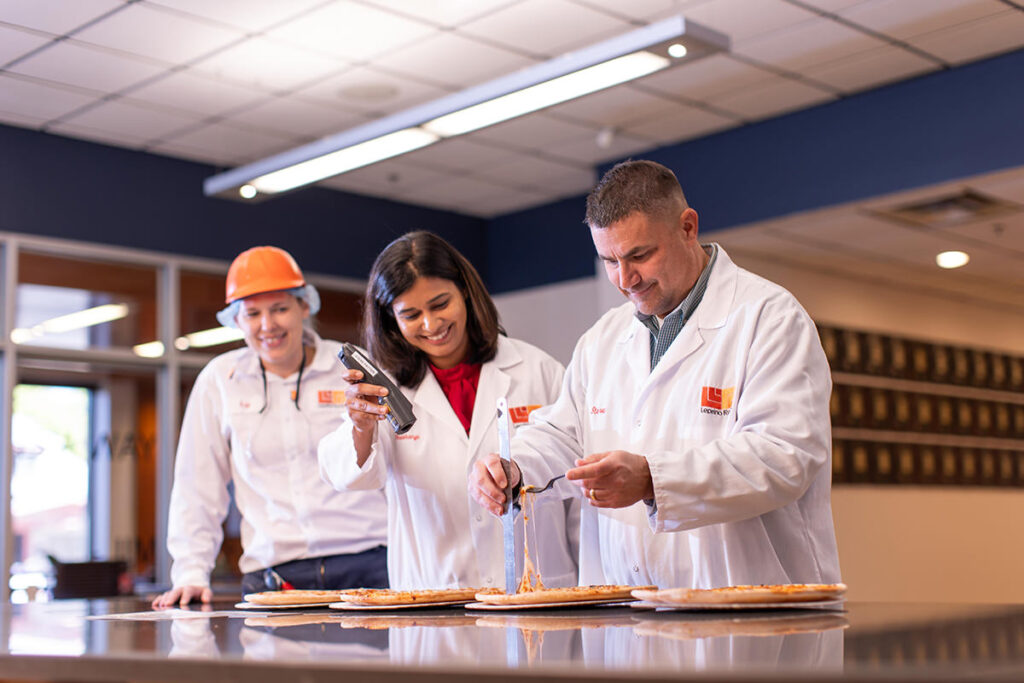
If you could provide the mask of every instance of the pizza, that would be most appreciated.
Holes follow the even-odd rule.
[[[656,590],[656,586],[602,585],[588,585],[559,588],[545,588],[510,594],[498,592],[483,592],[476,594],[476,600],[482,603],[493,605],[526,605],[555,603],[562,604],[600,600],[633,600],[632,591],[636,589]]]
[[[659,590],[638,589],[633,592],[634,597],[647,601],[668,604],[769,604],[818,601],[838,599],[847,591],[844,583],[834,584],[785,584],[739,585],[708,589],[697,589],[679,588]]]
[[[248,603],[258,605],[296,605],[338,602],[343,591],[337,590],[294,589],[278,591],[267,591],[247,594],[242,597]]]
[[[356,605],[370,605],[374,606],[428,604],[455,602],[468,602],[474,600],[475,596],[499,589],[463,588],[443,589],[398,590],[384,589],[360,589],[343,591],[339,600]]]

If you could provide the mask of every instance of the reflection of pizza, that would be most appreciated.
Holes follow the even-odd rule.
[[[781,615],[776,611],[771,613],[772,617],[757,617],[745,616],[741,618],[730,617],[707,620],[670,620],[652,619],[635,625],[633,630],[636,635],[643,636],[665,637],[684,640],[725,636],[775,636],[805,633],[816,633],[836,629],[845,629],[849,625],[846,617],[841,614],[827,612],[808,615],[803,609],[799,615],[793,613]]]
[[[667,604],[765,604],[820,601],[838,599],[846,592],[846,584],[835,584],[786,584],[740,585],[708,589],[696,589],[680,588],[657,590],[634,590],[633,595],[642,600]]]
[[[417,627],[451,627],[476,625],[476,616],[450,615],[426,617],[421,613],[414,616],[410,615],[388,616],[353,616],[335,617],[331,620],[343,629],[351,629],[358,628],[372,630]]]
[[[631,593],[635,589],[655,590],[656,586],[600,585],[590,585],[559,588],[546,588],[511,594],[496,592],[481,592],[475,596],[478,601],[486,604],[501,605],[520,605],[581,602],[585,601],[618,599],[627,600],[633,599]]]
[[[361,589],[342,591],[340,600],[349,603],[359,605],[397,605],[428,604],[446,602],[468,602],[473,600],[475,595],[484,594],[495,589],[465,588],[452,588],[450,589],[393,590],[389,589]]]
[[[262,605],[296,605],[322,603],[329,603],[339,600],[343,591],[334,590],[293,589],[295,590],[267,591],[247,594],[243,596],[245,601],[251,604]]]

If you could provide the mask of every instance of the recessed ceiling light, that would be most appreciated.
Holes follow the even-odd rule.
[[[674,58],[681,58],[686,56],[687,52],[686,46],[680,43],[674,43],[668,47],[667,51],[669,55]]]
[[[253,185],[249,184],[245,184],[239,188],[239,192],[240,196],[246,199],[250,199],[256,196],[257,190]]]
[[[952,269],[961,267],[965,265],[969,262],[969,255],[965,252],[953,250],[954,251],[946,251],[939,253],[936,257],[936,262],[939,267],[947,269]]]

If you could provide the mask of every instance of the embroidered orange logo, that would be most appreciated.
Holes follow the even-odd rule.
[[[703,386],[701,394],[701,407],[710,409],[714,411],[727,411],[732,407],[735,387],[730,387],[724,389],[715,387]]]
[[[537,405],[515,406],[509,408],[509,413],[511,420],[514,425],[524,424],[528,422],[530,414],[535,410],[542,406],[538,403]]]
[[[345,394],[343,391],[335,390],[318,390],[317,395],[319,405],[344,405],[346,402]]]

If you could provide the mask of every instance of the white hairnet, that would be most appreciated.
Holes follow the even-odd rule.
[[[286,290],[281,290],[307,302],[311,316],[315,315],[319,312],[321,304],[318,292],[314,286],[308,283],[304,286]],[[221,310],[217,312],[216,317],[218,322],[225,327],[238,328],[236,318],[242,306],[243,299],[232,302]]]

